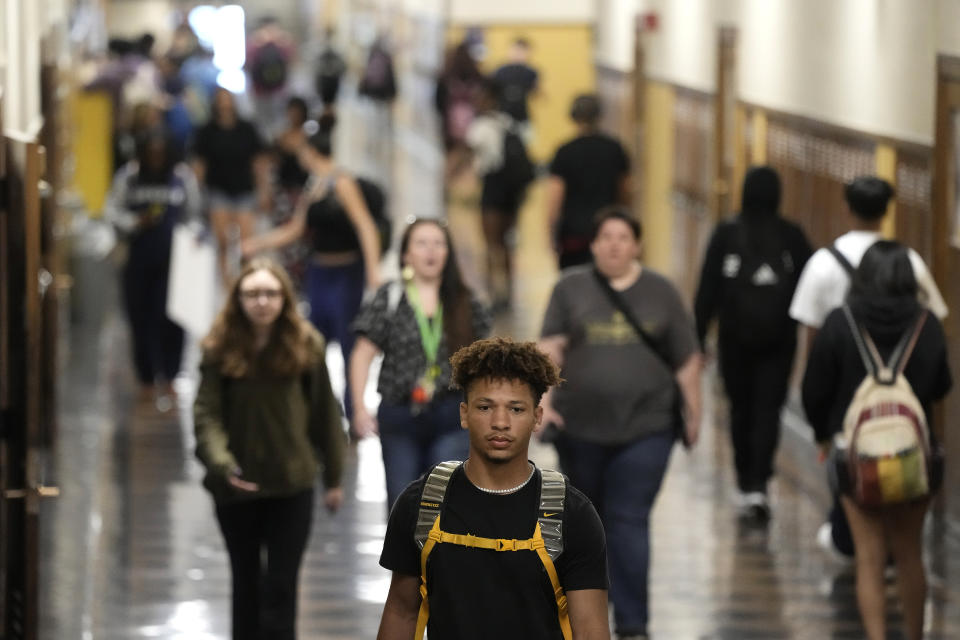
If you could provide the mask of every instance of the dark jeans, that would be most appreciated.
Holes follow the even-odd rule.
[[[563,469],[572,484],[590,499],[599,513],[605,529],[610,577],[610,600],[613,605],[617,634],[626,635],[646,632],[648,621],[648,577],[650,562],[649,517],[664,476],[674,442],[673,434],[668,432],[651,436],[622,445],[602,445],[588,442],[563,434],[556,443],[564,463]]]
[[[786,398],[796,345],[793,340],[772,351],[753,351],[744,349],[735,343],[721,341],[719,347],[719,364],[730,405],[730,428],[738,488],[744,492],[764,492],[773,473],[773,463],[780,436],[780,412]]]
[[[124,268],[122,275],[123,300],[130,323],[134,363],[138,379],[141,384],[153,384],[161,378],[168,382],[175,378],[180,368],[184,336],[181,328],[167,317],[166,308],[169,262],[143,263],[133,257]]]
[[[274,497],[217,505],[216,514],[230,558],[232,578],[232,640],[295,640],[298,574],[311,527],[314,493],[312,489],[287,497]]]
[[[355,340],[355,336],[350,326],[361,305],[364,288],[365,276],[362,259],[354,263],[341,266],[325,266],[310,262],[307,267],[306,282],[306,291],[310,305],[310,320],[328,342],[338,342],[344,357],[345,385],[344,394],[345,416],[352,416],[352,401],[347,367]]]
[[[433,465],[448,460],[465,460],[469,451],[469,440],[467,431],[461,428],[459,413],[460,398],[458,394],[446,394],[415,415],[409,405],[380,405],[378,412],[379,432],[386,479],[388,508],[392,506],[404,489]]]

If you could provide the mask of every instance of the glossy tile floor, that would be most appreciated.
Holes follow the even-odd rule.
[[[43,507],[43,636],[44,640],[161,638],[199,640],[229,638],[229,572],[226,554],[193,455],[189,410],[190,376],[181,380],[182,406],[165,414],[134,404],[125,325],[117,305],[112,266],[80,259],[75,307],[78,320],[65,342],[59,446],[49,459],[50,483],[60,482],[64,497]],[[677,449],[653,516],[652,633],[658,639],[862,638],[850,569],[825,555],[815,544],[815,533],[824,513],[822,495],[802,488],[819,481],[818,469],[796,471],[773,482],[774,520],[767,530],[740,525],[733,510],[730,452],[712,375],[704,382],[709,399],[704,440],[692,454]],[[347,505],[333,517],[318,509],[301,580],[299,627],[301,638],[350,640],[374,638],[390,575],[376,564],[386,523],[382,473],[377,440],[367,440],[352,448],[346,476]],[[370,116],[360,108],[343,122],[348,167],[369,166],[369,155],[379,156],[379,166],[392,166],[397,217],[439,206],[440,190],[414,188],[436,179],[442,164],[400,123],[386,162],[355,120]],[[514,312],[498,319],[497,331],[525,338],[534,337],[554,274],[542,235],[537,192],[521,219],[518,235],[518,276]],[[936,519],[931,519],[928,550],[931,588],[928,603],[929,638],[960,638],[960,556],[955,539],[938,532]],[[467,274],[475,283],[482,251],[477,218],[468,207],[470,180],[451,188],[462,197],[451,206],[450,220]],[[544,467],[555,464],[551,449],[538,445],[533,456]],[[333,349],[331,367],[343,366]],[[892,605],[891,622],[898,620]]]

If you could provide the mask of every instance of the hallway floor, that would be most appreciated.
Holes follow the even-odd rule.
[[[201,468],[194,458],[189,406],[190,378],[183,379],[181,406],[165,414],[135,406],[125,324],[112,287],[102,285],[115,280],[111,265],[86,264],[85,278],[78,278],[80,318],[68,337],[63,371],[59,445],[49,464],[64,496],[43,506],[42,638],[46,640],[224,639],[229,637],[229,566],[209,497],[200,485]],[[814,537],[825,513],[822,497],[808,490],[808,478],[819,478],[817,469],[782,474],[772,485],[773,521],[767,529],[743,524],[735,516],[730,449],[714,375],[705,379],[708,399],[703,440],[692,453],[676,449],[652,519],[651,634],[657,639],[862,639],[851,568],[825,555]],[[378,441],[371,439],[352,446],[346,473],[346,504],[340,513],[328,516],[319,502],[301,580],[299,624],[300,638],[349,640],[374,638],[391,576],[377,564],[385,529],[386,507]],[[375,134],[362,126],[366,112],[358,108],[342,122],[348,167],[390,167],[396,218],[439,211],[441,191],[422,188],[436,183],[443,163],[422,139],[399,123],[387,151],[375,145]],[[520,220],[514,311],[498,318],[496,331],[522,338],[534,338],[555,274],[544,238],[539,192],[534,191]],[[955,539],[936,530],[938,521],[931,517],[927,559],[930,575],[927,621],[930,639],[960,638],[960,556]],[[449,219],[468,278],[477,284],[483,254],[478,219],[469,208],[471,185],[455,185]],[[537,444],[533,458],[544,467],[556,464],[551,448]],[[895,604],[891,604],[891,623],[896,626]],[[330,367],[343,367],[334,353]],[[889,601],[895,603],[893,581]]]

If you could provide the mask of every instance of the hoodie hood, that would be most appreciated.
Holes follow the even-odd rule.
[[[776,215],[779,207],[781,192],[780,180],[776,171],[770,167],[752,167],[746,174],[743,185],[741,211],[745,217],[754,217],[759,215],[770,216]]]

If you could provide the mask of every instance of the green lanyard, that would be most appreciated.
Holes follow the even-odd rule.
[[[424,353],[427,361],[427,373],[429,377],[436,378],[439,374],[439,368],[437,364],[438,353],[443,331],[443,312],[442,303],[438,303],[436,312],[432,322],[425,314],[420,303],[417,288],[411,283],[406,286],[406,294],[416,317]]]

